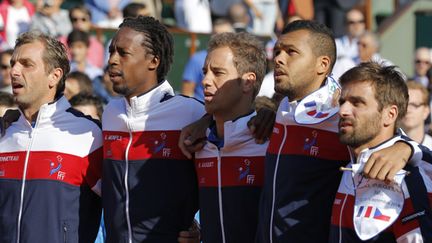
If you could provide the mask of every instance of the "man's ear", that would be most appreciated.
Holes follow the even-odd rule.
[[[49,80],[49,86],[50,88],[57,87],[58,84],[63,76],[63,70],[60,68],[54,68],[50,73],[48,76]]]
[[[326,56],[319,56],[317,59],[317,67],[316,65],[317,74],[320,75],[325,74],[325,75],[329,74],[331,70],[330,69],[331,61],[330,57]]]
[[[430,113],[430,108],[429,104],[426,104],[424,105],[425,107],[423,114],[423,120],[426,120],[428,117]]]
[[[385,126],[389,126],[396,123],[396,122],[398,115],[398,108],[396,105],[393,105],[383,108],[383,122]]]
[[[160,58],[158,56],[154,55],[153,56],[148,68],[150,69],[148,70],[156,70],[160,63]]]
[[[256,74],[252,72],[248,72],[244,74],[243,73],[242,78],[243,92],[247,93],[254,90],[254,88],[256,81]]]

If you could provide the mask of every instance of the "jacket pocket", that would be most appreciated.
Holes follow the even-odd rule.
[[[66,243],[77,243],[79,242],[78,238],[78,233],[77,228],[78,226],[73,224],[73,220],[71,221],[66,220],[61,222],[61,226],[62,238],[61,242]]]
[[[67,243],[68,241],[68,228],[69,228],[67,223],[65,220],[62,225],[63,241],[63,243]]]

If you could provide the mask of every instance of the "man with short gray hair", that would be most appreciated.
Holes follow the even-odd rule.
[[[18,37],[11,61],[11,75],[13,96],[19,108],[11,117],[16,118],[8,121],[10,125],[3,131],[4,135],[0,138],[0,206],[0,242],[15,242],[19,243],[40,242],[54,243],[63,242],[92,242],[96,237],[99,225],[101,210],[99,185],[101,174],[102,150],[102,133],[98,124],[88,119],[81,113],[73,109],[63,94],[66,76],[69,71],[69,63],[64,46],[54,38],[37,32],[27,32]]]

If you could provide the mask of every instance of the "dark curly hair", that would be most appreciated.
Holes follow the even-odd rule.
[[[168,31],[166,27],[153,17],[145,16],[139,16],[135,18],[127,18],[120,24],[119,28],[126,27],[130,28],[136,31],[144,33],[145,37],[142,46],[146,48],[153,55],[158,56],[160,63],[157,69],[157,76],[158,82],[162,82],[165,79],[173,61],[174,50],[173,45],[173,39],[171,35]]]

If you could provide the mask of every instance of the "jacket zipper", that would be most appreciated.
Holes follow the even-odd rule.
[[[125,200],[125,212],[128,230],[128,243],[132,243],[132,232],[130,219],[129,210],[129,194],[128,181],[129,161],[128,159],[130,147],[132,143],[132,132],[130,126],[129,121],[125,121],[128,128],[129,136],[129,140],[126,148],[125,155],[125,173],[124,177],[125,195],[126,199]]]
[[[65,222],[63,225],[63,230],[64,236],[63,234],[64,238],[63,236],[64,240],[64,243],[67,243],[67,233],[68,229],[67,231],[67,226]]]
[[[21,223],[23,207],[24,195],[26,180],[27,171],[29,158],[31,149],[34,141],[39,121],[40,113],[37,117],[36,122],[34,127],[35,128],[31,127],[30,138],[29,144],[26,151],[26,155],[24,165],[23,175],[20,194],[20,202],[18,215],[17,224],[17,243],[20,243],[21,229]]]
[[[219,212],[219,216],[221,228],[222,239],[222,243],[226,243],[224,228],[223,212],[222,197],[222,189],[221,162],[221,153],[219,149],[218,150],[218,162],[217,166],[218,174],[218,194]]]
[[[269,228],[269,242],[272,243],[273,243],[273,227],[274,213],[275,201],[276,187],[276,183],[278,168],[281,153],[286,140],[287,134],[287,129],[285,125],[284,126],[284,133],[282,141],[279,148],[278,153],[276,160],[275,168],[273,176],[272,195],[272,202],[270,219]]]

